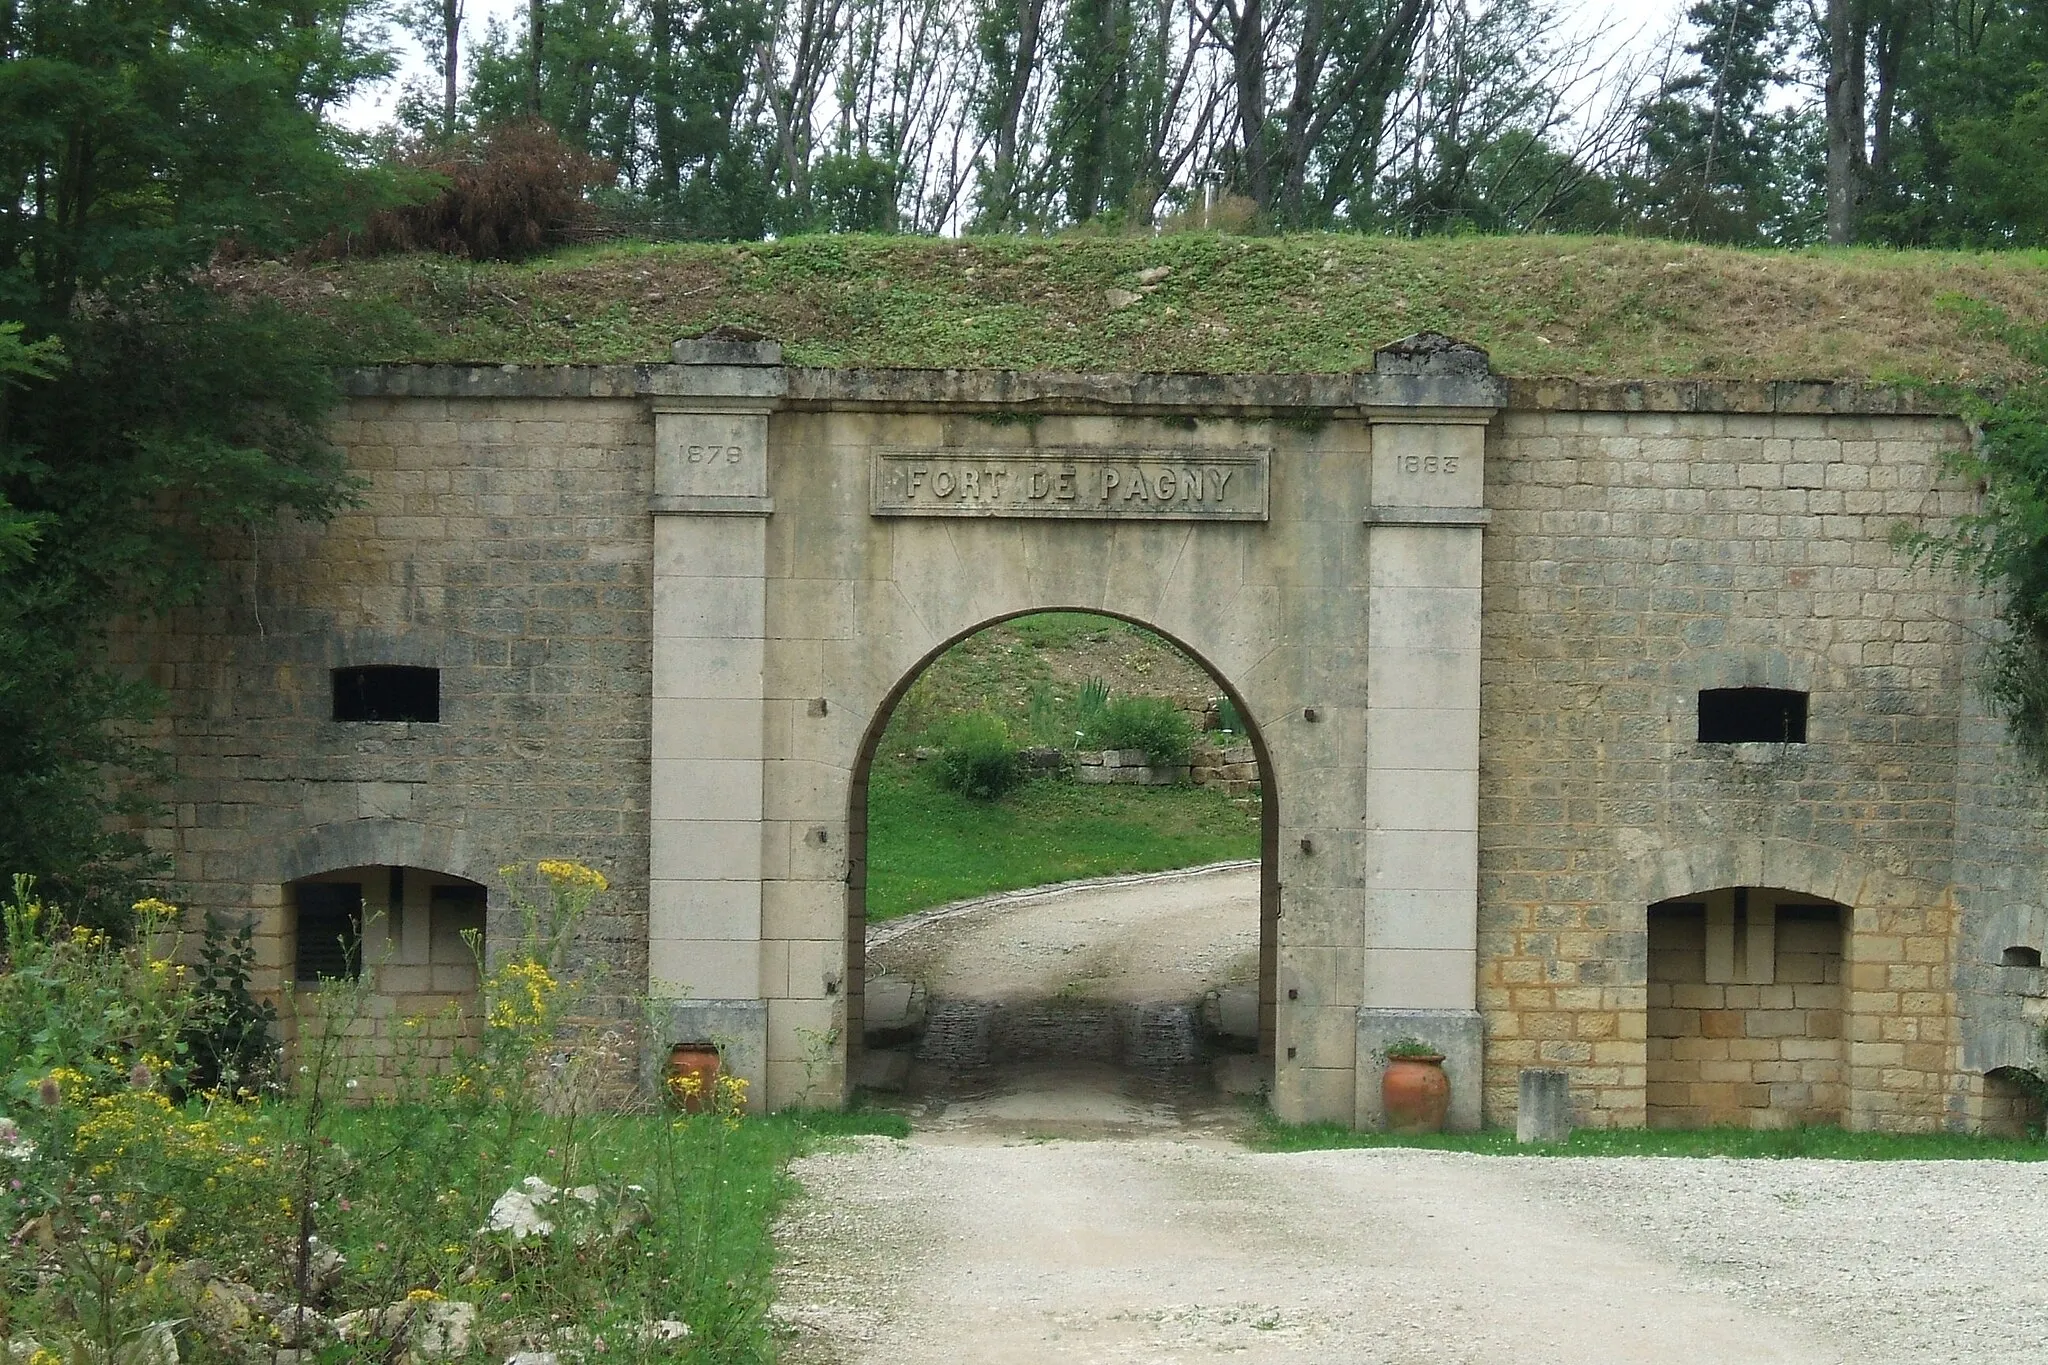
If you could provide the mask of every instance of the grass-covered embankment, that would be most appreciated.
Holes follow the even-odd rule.
[[[976,801],[942,786],[934,762],[916,762],[915,753],[943,744],[950,724],[969,712],[985,712],[999,720],[1015,743],[1074,748],[1076,694],[1092,683],[1114,694],[1201,698],[1218,690],[1207,674],[1158,635],[1091,612],[1049,612],[1017,618],[964,639],[931,664],[900,701],[877,752],[869,787],[868,916],[877,921],[957,899],[1089,877],[1160,870],[1259,856],[1259,809],[1256,800],[1233,799],[1211,788],[1094,786],[1054,777],[1037,777],[998,801]]]
[[[1399,239],[1328,233],[1249,238],[1206,232],[1147,237],[969,238],[822,236],[737,245],[621,245],[574,249],[526,263],[474,265],[440,256],[406,256],[295,269],[271,264],[219,275],[225,288],[263,292],[340,327],[343,353],[361,362],[611,363],[664,361],[671,340],[721,323],[750,327],[783,340],[790,362],[807,365],[1098,371],[1345,372],[1368,366],[1375,345],[1429,327],[1489,348],[1498,371],[1513,376],[1977,379],[2011,372],[2017,363],[1996,338],[1974,334],[1945,299],[1960,295],[1989,301],[2024,319],[2048,322],[2048,253],[1820,249],[1762,252],[1647,239],[1546,236]],[[1164,267],[1170,273],[1148,285],[1138,274]]]
[[[1258,814],[1214,791],[1195,787],[1108,787],[1037,778],[1000,801],[977,802],[941,788],[928,765],[876,764],[870,786],[868,917],[875,921],[968,897],[1095,876],[1164,870],[1259,856]]]

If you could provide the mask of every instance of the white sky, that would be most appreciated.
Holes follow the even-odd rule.
[[[1619,47],[1655,41],[1684,11],[1692,0],[1556,0],[1560,10],[1570,16],[1574,31],[1601,31]],[[400,92],[409,79],[425,79],[430,73],[420,49],[394,27],[393,40],[401,51],[400,71],[389,81],[365,91],[338,110],[337,119],[347,127],[367,131],[388,123]],[[523,22],[527,0],[465,0],[464,46],[483,34],[491,18]]]

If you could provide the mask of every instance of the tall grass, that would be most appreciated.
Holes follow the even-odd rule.
[[[362,981],[333,980],[296,1001],[301,1043],[283,1088],[194,1091],[180,1040],[207,1006],[164,954],[74,929],[21,888],[6,912],[5,960],[0,960],[0,1214],[0,1340],[42,1365],[152,1365],[172,1338],[183,1361],[242,1365],[290,1342],[280,1325],[309,1313],[306,1345],[328,1359],[398,1359],[427,1306],[449,1300],[472,1306],[478,1348],[498,1355],[581,1343],[621,1359],[770,1360],[771,1217],[790,1190],[786,1160],[834,1132],[904,1132],[902,1120],[830,1115],[747,1116],[743,1083],[726,1077],[703,1113],[615,1108],[630,1046],[622,1031],[580,1024],[567,1013],[579,992],[561,962],[604,877],[573,862],[506,870],[522,927],[484,979],[481,1036],[450,1059],[433,1056],[434,1020],[409,1021],[394,1057],[361,1050],[370,998]],[[650,1324],[684,1323],[687,1339],[657,1340]],[[507,1195],[526,1201],[527,1219],[505,1216]]]

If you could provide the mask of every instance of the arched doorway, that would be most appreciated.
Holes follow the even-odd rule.
[[[1133,626],[1163,642],[1204,673],[1241,729],[1242,743],[1250,749],[1259,776],[1256,1013],[1256,1073],[1260,1088],[1270,1087],[1275,1050],[1280,886],[1278,857],[1280,806],[1265,738],[1243,697],[1221,671],[1181,640],[1134,616],[1097,609],[1052,606],[991,617],[951,636],[923,656],[895,682],[867,722],[852,775],[847,819],[848,851],[845,933],[845,1019],[849,1073],[858,1078],[867,1034],[868,949],[870,868],[870,803],[876,760],[892,719],[908,693],[936,662],[963,642],[1006,623],[1054,612],[1081,614]],[[1127,1048],[1113,1048],[1121,1062],[1137,1062]],[[1118,1034],[1113,1026],[1106,1035],[1113,1043]]]
[[[1848,908],[1827,898],[1777,888],[1736,886],[1665,900],[1648,907],[1648,985],[1646,999],[1647,1122],[1652,1127],[1738,1126],[1760,1128],[1842,1123],[1847,1111],[1844,969]]]

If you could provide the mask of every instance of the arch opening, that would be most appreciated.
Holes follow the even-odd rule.
[[[1137,617],[1053,606],[991,618],[949,638],[904,673],[870,717],[853,770],[849,812],[845,994],[850,1085],[933,1097],[988,1095],[1078,1068],[1136,1095],[1208,1099],[1271,1087],[1278,952],[1278,802],[1269,750],[1250,709],[1232,682],[1188,645]],[[918,878],[903,867],[905,800],[932,800],[946,755],[912,741],[932,736],[959,702],[961,678],[988,684],[987,707],[1006,721],[1028,771],[1019,795],[979,806],[998,843],[1058,847],[1000,867],[1019,894],[972,909],[921,913],[981,891],[968,879]],[[1219,861],[1165,845],[1122,864],[1085,831],[1090,811],[1129,804],[1230,812],[1243,837],[1232,866],[1203,876],[1079,893],[1022,891],[1017,876],[1056,881]],[[1076,709],[1136,697],[1163,698],[1199,678],[1200,697],[1172,696],[1197,735],[1190,761],[1167,763],[1109,743],[1114,727],[1076,719]],[[1130,668],[1090,674],[1091,662],[1122,653]],[[1062,907],[1096,903],[1104,920]],[[1071,636],[1093,630],[1102,638],[1073,648]]]
[[[1648,974],[1645,1023],[1647,1123],[1654,1128],[1725,1126],[1772,1128],[1843,1122],[1847,1105],[1843,967],[1849,914],[1839,902],[1782,888],[1736,886],[1661,901],[1647,908]]]
[[[282,962],[294,996],[280,1018],[288,1056],[337,1030],[346,1037],[337,1051],[353,1077],[372,1089],[389,1089],[401,1076],[435,1074],[447,1069],[460,1046],[481,1036],[479,1001],[489,892],[482,884],[453,874],[413,866],[367,865],[336,869],[299,878],[286,885]],[[339,994],[335,987],[360,987]]]

